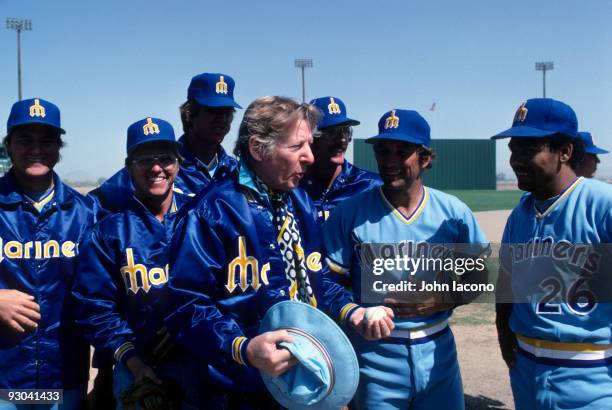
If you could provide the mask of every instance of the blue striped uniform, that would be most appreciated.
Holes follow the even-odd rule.
[[[307,175],[300,183],[300,187],[306,191],[314,202],[321,223],[327,220],[332,211],[341,203],[348,198],[371,188],[383,184],[378,174],[361,169],[345,160],[340,173],[335,179],[329,189],[323,187],[311,176]]]
[[[377,408],[384,409],[407,408],[440,408],[463,409],[463,392],[453,337],[446,322],[452,312],[448,310],[426,316],[407,319],[395,319],[396,327],[390,338],[375,342],[369,342],[353,335],[353,340],[360,360],[361,380],[356,399],[358,408]],[[355,196],[339,205],[324,226],[324,242],[330,268],[339,273],[350,273],[355,301],[360,303],[361,287],[361,253],[354,251],[364,244],[383,244],[412,243],[415,247],[421,244],[471,243],[484,252],[489,246],[470,209],[457,199],[434,189],[423,187],[421,201],[412,215],[404,215],[386,199],[380,186]]]
[[[524,195],[509,217],[505,228],[500,255],[503,269],[511,275],[515,302],[510,319],[510,327],[517,335],[519,352],[516,366],[510,372],[516,406],[520,409],[554,409],[558,408],[589,409],[612,408],[612,306],[609,300],[597,300],[598,294],[591,289],[609,288],[609,269],[612,264],[612,255],[608,244],[612,243],[612,187],[600,181],[578,178],[546,209],[539,209],[532,193]],[[576,302],[571,296],[572,289],[590,292],[590,296]]]
[[[11,170],[0,179],[0,288],[17,290],[33,296],[40,307],[41,316],[37,329],[23,336],[5,332],[0,333],[0,389],[30,388],[81,389],[84,395],[87,382],[89,362],[89,346],[74,323],[72,302],[69,297],[79,255],[79,244],[95,220],[92,201],[82,196],[61,182],[60,178],[54,173],[54,189],[50,194],[33,204],[21,191]]]
[[[186,144],[186,137],[182,136],[179,140],[179,152],[183,160],[174,183],[175,192],[189,196],[193,196],[210,184],[213,180],[220,179],[232,173],[237,168],[237,161],[226,153],[221,145],[217,154],[217,162],[211,174],[205,164],[196,158]],[[124,167],[112,176],[99,187],[88,194],[97,202],[100,207],[110,212],[117,212],[126,208],[134,192],[134,188],[128,170]]]

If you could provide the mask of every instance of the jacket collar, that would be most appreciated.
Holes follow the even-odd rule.
[[[200,169],[208,171],[207,166],[194,155],[189,148],[187,142],[186,135],[184,135],[179,138],[179,152],[183,160],[182,167],[196,167]],[[232,165],[235,160],[227,154],[223,147],[220,144],[217,151],[217,161],[216,174],[221,169],[225,169],[230,171],[233,169]]]
[[[260,189],[255,182],[255,178],[253,172],[243,159],[240,158],[238,168],[239,168],[238,177],[238,181],[239,185],[247,189],[249,193],[253,198],[257,202],[263,204],[270,209],[272,209],[270,198],[265,190]]]
[[[332,183],[329,190],[332,191],[339,188],[348,181],[355,178],[353,174],[355,167],[345,159],[342,165],[341,171],[336,177]],[[309,175],[299,184],[302,186],[315,185],[315,187],[320,187],[318,182],[313,176]],[[325,190],[323,186],[319,188],[322,192]]]
[[[29,202],[23,195],[20,187],[15,177],[13,167],[0,179],[0,204],[5,205]],[[71,204],[74,200],[74,193],[70,190],[65,188],[58,175],[53,171],[54,189],[54,201],[61,206]]]

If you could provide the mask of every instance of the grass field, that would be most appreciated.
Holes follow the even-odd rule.
[[[455,196],[468,205],[473,212],[496,210],[500,210],[513,209],[524,192],[519,190],[504,190],[500,191],[494,190],[445,190],[445,192]]]

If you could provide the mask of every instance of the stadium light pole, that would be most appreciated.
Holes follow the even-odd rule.
[[[311,59],[295,59],[294,63],[296,68],[301,68],[302,90],[302,101],[305,102],[305,68],[309,68],[313,67],[313,60]]]
[[[6,23],[6,28],[15,30],[17,33],[17,55],[18,77],[18,100],[22,100],[22,89],[21,66],[21,53],[20,36],[22,31],[29,31],[32,29],[31,20],[15,18],[7,18]]]
[[[537,62],[536,61],[535,66],[536,71],[542,71],[543,73],[543,98],[546,98],[546,71],[551,70],[555,67],[554,66],[553,62]]]

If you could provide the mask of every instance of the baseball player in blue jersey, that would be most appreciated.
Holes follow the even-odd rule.
[[[328,278],[328,269],[322,257],[316,211],[307,194],[297,187],[306,170],[313,161],[310,145],[319,114],[315,107],[280,97],[262,97],[253,102],[246,111],[241,124],[235,152],[241,159],[237,172],[197,195],[195,205],[180,221],[172,241],[170,263],[170,287],[176,304],[180,307],[168,320],[170,330],[191,353],[212,364],[211,377],[213,382],[223,386],[228,395],[228,408],[276,408],[272,398],[266,393],[257,369],[278,376],[297,363],[288,350],[278,348],[277,344],[291,339],[285,330],[258,334],[260,321],[270,306],[284,300],[295,300],[318,307],[340,321],[354,325],[367,337],[374,338],[389,334],[393,326],[390,319],[363,327],[364,309],[353,303],[349,293]]]
[[[164,358],[157,347],[166,346],[163,325],[167,298],[166,287],[168,280],[168,252],[176,211],[190,197],[173,192],[172,187],[179,170],[179,153],[172,126],[164,120],[149,117],[133,123],[128,129],[126,168],[136,189],[126,209],[106,216],[93,229],[81,247],[82,256],[72,293],[76,300],[76,319],[88,339],[99,354],[114,357],[116,364],[114,370],[114,393],[118,403],[122,392],[134,382],[141,382],[146,377],[158,382],[164,377],[172,378],[182,386],[186,394],[182,408],[199,408],[199,389],[196,364],[185,354],[176,349]]]
[[[597,164],[601,163],[598,154],[606,154],[610,152],[595,145],[591,133],[587,132],[578,132],[583,141],[585,146],[585,154],[583,160],[575,168],[576,176],[582,176],[586,178],[591,178],[595,176],[597,169]]]
[[[235,110],[242,107],[234,100],[235,81],[229,75],[218,73],[204,73],[193,77],[188,88],[187,100],[180,108],[181,118],[184,134],[179,140],[179,153],[183,159],[179,173],[176,178],[174,188],[176,192],[192,196],[216,179],[222,178],[233,171],[237,164],[236,160],[228,155],[220,144],[230,129]],[[132,195],[134,188],[127,169],[123,168],[90,194],[106,210],[115,211],[124,209]]]
[[[13,105],[7,123],[7,133],[4,143],[13,165],[9,172],[0,179],[0,389],[63,389],[63,405],[44,405],[36,408],[59,409],[80,409],[86,393],[89,361],[89,347],[74,323],[72,303],[68,297],[78,257],[78,246],[94,219],[91,202],[61,182],[53,170],[60,158],[60,149],[63,145],[59,108],[53,104],[40,98],[21,100]],[[0,404],[0,409],[30,409],[30,405]]]
[[[488,244],[473,215],[467,206],[454,197],[422,185],[422,174],[430,166],[433,154],[430,142],[430,127],[416,111],[395,109],[384,114],[378,123],[379,135],[366,140],[373,145],[383,185],[351,197],[338,206],[324,225],[323,236],[330,268],[339,273],[350,272],[355,302],[364,302],[364,275],[373,274],[363,263],[366,258],[366,248],[382,244],[392,249],[422,249],[425,254],[406,252],[408,257],[433,256],[434,244],[472,244],[470,250],[475,258],[488,249]],[[398,303],[396,298],[387,298],[388,305],[395,311],[395,328],[391,333],[391,337],[375,342],[354,338],[354,345],[360,361],[361,373],[360,384],[355,400],[358,409],[464,409],[462,385],[453,337],[447,322],[455,305],[434,299],[408,303]],[[416,272],[416,277],[420,278],[421,272]]]
[[[612,409],[612,308],[609,300],[600,300],[589,283],[604,282],[600,288],[608,289],[611,254],[609,245],[612,240],[612,189],[608,184],[577,176],[573,168],[581,162],[584,151],[583,140],[578,136],[576,115],[568,105],[555,99],[529,99],[518,108],[511,128],[492,138],[510,138],[510,164],[517,176],[519,188],[527,192],[509,216],[503,236],[500,255],[501,265],[498,287],[499,292],[496,321],[502,355],[509,368],[516,409]]]
[[[359,125],[359,121],[347,117],[346,108],[343,102],[337,97],[320,97],[309,102],[316,106],[322,114],[317,133],[315,133],[311,148],[314,156],[314,163],[308,168],[307,172],[300,185],[314,201],[321,222],[325,221],[336,206],[349,197],[377,185],[382,184],[377,174],[363,170],[348,162],[345,158],[345,153],[352,138],[352,126]]]

